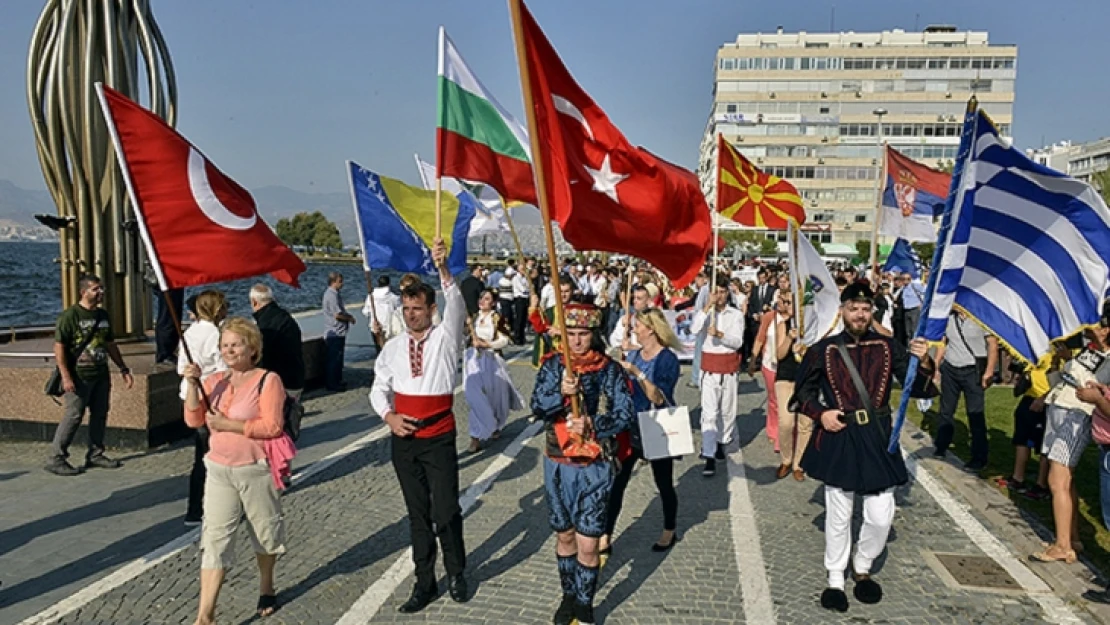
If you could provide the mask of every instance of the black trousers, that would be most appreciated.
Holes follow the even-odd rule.
[[[402,490],[410,522],[416,583],[427,588],[436,585],[435,566],[437,554],[436,539],[444,552],[444,566],[449,577],[460,574],[465,570],[466,559],[461,511],[458,501],[459,494],[456,431],[426,439],[392,437],[392,462]]]
[[[203,505],[204,487],[206,476],[206,470],[203,459],[209,450],[209,432],[205,426],[195,431],[195,450],[193,467],[190,476],[187,512],[186,516],[190,518],[199,518],[203,516]]]
[[[675,531],[678,503],[678,499],[673,480],[673,471],[674,461],[673,457],[650,461],[651,470],[663,505],[664,521],[664,530]],[[606,534],[611,536],[623,506],[623,496],[637,462],[643,457],[640,450],[633,449],[633,455],[622,463],[621,468],[614,481],[610,495],[607,517]]]
[[[514,315],[515,309],[515,303],[513,299],[500,298],[499,301],[500,313],[510,330],[515,329],[515,319]]]
[[[939,418],[935,440],[935,448],[939,451],[946,451],[951,444],[954,436],[954,420],[961,392],[964,396],[966,411],[971,438],[971,462],[986,464],[989,450],[987,425],[985,419],[985,392],[976,366],[956,367],[943,361],[940,368],[941,376],[941,388]]]
[[[166,303],[166,297],[155,288],[155,294],[157,315],[155,329],[155,339],[156,355],[155,362],[170,361],[176,363],[175,353],[180,339],[173,323],[169,308]],[[184,296],[184,289],[172,289],[166,292],[172,304],[178,319],[182,320]]]
[[[344,355],[345,343],[346,337],[332,336],[325,337],[325,365],[324,369],[325,385],[326,389],[330,391],[340,391],[343,381]]]
[[[513,334],[513,341],[518,345],[523,345],[525,341],[525,332],[528,321],[528,312],[529,298],[523,297],[518,297],[513,300],[512,326]]]

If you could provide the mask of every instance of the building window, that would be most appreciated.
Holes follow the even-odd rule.
[[[949,64],[949,69],[967,69],[970,64],[970,59],[966,58],[955,57],[950,59]]]
[[[727,104],[726,107],[726,112],[729,113],[735,113],[739,110],[736,104]]]
[[[857,214],[855,217],[855,223],[867,223],[868,219],[866,214]]]
[[[970,90],[974,92],[991,92],[992,81],[987,79],[970,80]]]
[[[947,69],[948,65],[948,58],[932,58],[928,60],[927,65],[928,69]]]
[[[808,42],[805,44],[805,48],[828,48],[830,44],[821,42]]]

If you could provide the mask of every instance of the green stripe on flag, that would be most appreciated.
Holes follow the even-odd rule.
[[[489,146],[495,153],[521,161],[528,162],[527,152],[509,128],[495,107],[488,101],[464,89],[457,84],[440,76],[438,88],[438,126],[476,142]]]

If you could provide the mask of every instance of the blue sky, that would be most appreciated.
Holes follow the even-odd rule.
[[[434,144],[437,26],[444,25],[472,68],[510,111],[521,112],[521,99],[505,0],[269,0],[155,0],[155,13],[174,59],[180,93],[179,129],[230,175],[249,188],[278,184],[304,191],[345,191],[344,160],[351,159],[380,173],[417,183],[412,153],[432,154]],[[1104,115],[1109,88],[1102,66],[1110,52],[1104,29],[1110,18],[1110,1],[966,0],[783,0],[761,3],[732,0],[532,0],[530,7],[572,73],[632,141],[678,163],[692,168],[711,102],[713,58],[717,48],[740,32],[772,31],[777,27],[826,33],[835,4],[835,30],[869,31],[944,23],[990,32],[992,42],[1019,45],[1015,140],[1023,148],[1063,139],[1088,140],[1109,134],[1110,120]],[[0,176],[26,188],[43,188],[29,125],[24,87],[27,44],[42,1],[12,0],[0,7]]]

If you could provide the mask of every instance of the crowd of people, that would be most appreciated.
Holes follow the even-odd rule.
[[[882,601],[882,586],[870,576],[871,565],[884,549],[894,512],[893,489],[909,481],[902,456],[885,451],[891,430],[890,391],[906,377],[910,355],[917,357],[917,383],[907,390],[936,421],[934,456],[944,458],[954,442],[956,405],[964,398],[970,435],[969,472],[979,473],[989,460],[985,389],[1005,378],[1021,398],[1014,415],[1015,465],[998,485],[1033,499],[1052,499],[1056,540],[1030,559],[1073,562],[1080,552],[1074,470],[1091,437],[1102,446],[1103,516],[1110,520],[1110,418],[1110,308],[1099,327],[1058,345],[1055,355],[1032,368],[1008,362],[996,337],[964,313],[954,310],[940,347],[915,338],[928,277],[833,267],[841,304],[838,328],[809,347],[801,343],[791,277],[781,264],[723,263],[699,273],[691,287],[676,290],[658,271],[629,259],[564,259],[557,286],[537,258],[510,260],[502,271],[476,264],[457,280],[446,268],[443,242],[434,247],[443,299],[441,310],[433,286],[413,274],[404,275],[395,294],[389,276],[380,276],[363,309],[378,347],[369,402],[391,432],[392,462],[409,516],[416,582],[401,612],[418,612],[436,598],[436,548],[442,549],[451,599],[469,600],[458,474],[454,390],[461,374],[468,414],[469,453],[478,453],[504,430],[511,413],[525,408],[544,426],[544,482],[561,595],[554,623],[591,623],[599,570],[609,556],[625,490],[639,461],[649,465],[663,507],[661,534],[651,550],[665,552],[680,540],[673,457],[648,457],[638,416],[675,405],[683,347],[664,311],[689,311],[695,343],[688,385],[699,392],[702,472],[709,479],[737,445],[736,410],[741,375],[761,376],[766,397],[765,434],[780,459],[776,477],[824,483],[827,587],[819,600],[826,609],[846,611],[849,562],[855,599],[866,604]],[[191,322],[177,351],[185,422],[197,431],[185,523],[202,526],[201,597],[197,623],[211,623],[238,526],[247,521],[260,575],[258,615],[276,610],[275,559],[286,550],[280,500],[295,452],[286,414],[300,399],[306,382],[299,327],[263,284],[249,292],[254,319],[229,317],[226,294],[208,289],[187,300]],[[80,281],[81,301],[58,318],[55,347],[66,407],[46,469],[63,476],[82,472],[67,461],[69,446],[86,410],[91,428],[85,468],[116,468],[120,463],[103,455],[110,382],[108,359],[116,363],[128,388],[132,382],[100,305],[103,287],[93,275]],[[341,298],[342,276],[335,273],[322,300],[327,351],[323,374],[327,390],[342,391],[344,337],[354,321]],[[514,384],[502,354],[510,345],[525,346],[530,334],[536,375],[529,404]],[[863,497],[864,521],[853,556],[851,521],[855,494]],[[1026,464],[1035,452],[1046,456],[1035,484],[1026,484]],[[1110,590],[1088,592],[1088,599],[1110,603]]]

